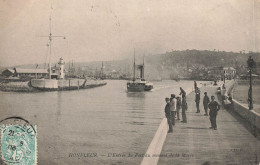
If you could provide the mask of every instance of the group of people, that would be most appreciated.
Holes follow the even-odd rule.
[[[207,92],[204,92],[203,105],[205,113],[204,116],[210,116],[211,127],[209,128],[216,130],[217,130],[216,118],[220,107],[219,103],[215,101],[215,96],[211,96],[211,102],[207,94]],[[195,95],[195,99],[197,111],[196,113],[200,113],[200,110],[199,106],[200,102],[200,91],[197,85],[196,81],[194,81]],[[208,113],[208,109],[210,109],[209,115]]]
[[[180,122],[187,123],[186,110],[187,112],[188,106],[186,100],[186,93],[180,86],[180,93],[181,97],[177,96],[176,98],[175,94],[171,94],[171,98],[165,98],[166,103],[165,110],[165,116],[166,116],[169,127],[169,129],[168,133],[174,132],[173,131],[173,127],[175,124],[175,119],[177,114],[177,120],[180,120],[180,110],[182,110],[182,121]],[[215,96],[211,96],[211,102],[207,94],[207,92],[204,92],[203,104],[205,113],[204,116],[210,116],[211,127],[209,128],[216,130],[217,130],[216,118],[220,107],[219,103],[215,100]],[[195,93],[195,97],[196,109],[197,109],[196,113],[200,113],[200,91],[198,87],[196,82],[194,82]],[[208,114],[208,109],[210,109],[210,110]]]
[[[165,116],[166,116],[169,127],[169,129],[168,133],[174,132],[173,131],[173,127],[175,124],[175,119],[177,115],[177,120],[180,120],[180,110],[182,110],[182,121],[180,122],[187,123],[187,121],[186,112],[188,108],[186,100],[186,93],[180,86],[180,93],[181,97],[174,95],[176,94],[171,94],[171,97],[169,98],[165,98],[166,103],[165,110]]]
[[[200,113],[200,91],[198,87],[196,87],[195,90],[195,97],[196,109],[197,109],[196,113]],[[207,92],[204,92],[203,104],[205,113],[205,114],[203,115],[208,116],[208,105],[210,101],[209,96],[208,98]]]

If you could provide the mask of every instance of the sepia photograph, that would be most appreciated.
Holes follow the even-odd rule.
[[[0,0],[0,165],[260,165],[260,0]]]

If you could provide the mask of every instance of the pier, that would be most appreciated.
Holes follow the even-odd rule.
[[[65,79],[61,80],[51,79],[33,79],[35,80],[25,81],[20,81],[8,82],[8,81],[0,83],[0,91],[11,92],[31,92],[50,91],[56,91],[75,90],[86,89],[98,87],[103,86],[107,84],[105,81],[101,80],[97,80],[77,79]]]
[[[190,164],[194,165],[198,164],[202,165],[223,164],[258,164],[260,160],[260,153],[259,132],[252,133],[250,128],[246,127],[246,121],[230,110],[224,109],[222,104],[218,113],[217,120],[218,130],[209,129],[210,125],[209,116],[204,116],[204,109],[201,101],[200,108],[200,113],[196,113],[195,95],[194,91],[187,96],[188,110],[186,113],[188,123],[181,123],[178,119],[173,128],[173,133],[167,133],[168,126],[166,121],[164,118],[156,134],[147,151],[147,154],[153,155],[154,154],[159,155],[152,158],[144,158],[141,164],[143,165],[147,164],[170,165],[177,165]],[[202,101],[204,94],[202,94],[206,91],[209,97],[213,95],[217,98],[217,87],[213,86],[206,86],[201,88],[201,99]],[[153,141],[159,141],[158,139],[166,141],[156,143]],[[220,96],[216,101],[217,101],[221,104]]]

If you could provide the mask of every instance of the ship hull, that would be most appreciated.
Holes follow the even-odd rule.
[[[88,81],[83,79],[76,79],[58,80],[40,79],[32,79],[30,82],[30,86],[36,89],[43,91],[56,91],[71,90],[75,90],[92,88],[106,85],[107,83],[103,81],[95,80]]]
[[[130,92],[144,92],[145,90],[145,84],[137,83],[127,83],[127,91]]]

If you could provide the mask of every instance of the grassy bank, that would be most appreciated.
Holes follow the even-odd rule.
[[[233,94],[234,99],[243,104],[248,104],[247,100],[248,98],[248,92],[249,86],[247,85],[240,85],[236,84],[234,87]],[[260,97],[259,92],[260,94],[260,85],[257,85],[253,86],[253,100],[254,110],[258,113],[260,114],[260,102],[259,104]]]

